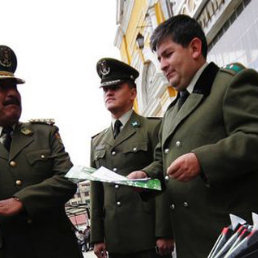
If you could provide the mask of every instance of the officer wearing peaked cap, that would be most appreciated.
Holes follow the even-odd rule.
[[[14,76],[14,73],[17,67],[17,59],[15,54],[12,49],[6,46],[2,45],[0,45],[0,80],[2,80],[7,79],[16,81],[17,84],[23,84],[25,81],[21,79]]]
[[[64,178],[64,174],[69,170],[72,165],[68,154],[65,150],[58,133],[58,127],[44,123],[33,122],[23,123],[19,122],[20,115],[22,110],[20,93],[17,88],[17,84],[25,83],[22,79],[18,78],[14,75],[17,65],[17,60],[14,51],[5,45],[0,47],[0,257],[11,258],[30,258],[63,257],[70,258],[72,257],[81,258],[82,255],[78,248],[76,237],[71,229],[71,225],[69,220],[65,213],[64,204],[72,197],[76,190],[76,186]]]
[[[103,166],[121,175],[126,176],[132,171],[143,167],[152,162],[154,148],[158,140],[158,132],[160,124],[160,119],[151,119],[145,118],[135,113],[132,109],[136,94],[136,87],[135,80],[139,75],[138,71],[132,67],[118,60],[110,58],[103,58],[97,62],[97,72],[101,81],[100,86],[103,90],[105,106],[111,114],[111,125],[107,128],[92,138],[91,155],[91,166],[97,168]],[[109,184],[98,182],[91,182],[91,240],[94,245],[94,251],[98,258],[105,257],[108,250],[110,258],[115,258],[132,257],[136,258],[159,257],[155,251],[156,239],[167,246],[171,246],[171,241],[166,239],[171,233],[167,227],[163,232],[155,219],[155,199],[144,201],[141,199],[139,193],[130,187],[113,184]],[[161,248],[161,252],[165,251]]]
[[[155,51],[160,62],[160,67],[172,86],[180,92],[180,97],[171,103],[164,115],[160,132],[159,142],[155,150],[155,162],[142,170],[150,177],[155,177],[158,171],[163,171],[170,208],[171,223],[175,241],[177,258],[202,258],[208,256],[222,228],[230,223],[229,214],[234,214],[252,223],[251,213],[258,213],[258,175],[257,171],[258,161],[256,155],[258,147],[258,73],[252,69],[247,69],[241,64],[231,64],[224,69],[219,68],[214,62],[208,63],[206,59],[207,53],[207,41],[204,33],[198,21],[189,16],[180,14],[170,18],[158,26],[151,37],[151,47]],[[188,92],[188,97],[181,99]]]
[[[139,76],[139,72],[135,69],[129,65],[125,63],[115,59],[111,58],[104,58],[100,60],[99,60],[97,64],[97,72],[98,74],[101,79],[101,87],[104,87],[112,85],[118,85],[125,81],[133,81],[133,83],[138,76]]]

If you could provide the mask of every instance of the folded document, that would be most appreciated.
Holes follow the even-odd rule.
[[[108,183],[113,183],[117,184],[130,186],[134,187],[143,188],[154,190],[161,190],[161,184],[159,180],[157,179],[144,178],[142,179],[129,179],[126,177],[116,173],[104,167],[101,167],[98,169],[82,166],[74,166],[67,172],[66,177],[70,180],[76,183],[87,180],[94,181],[98,181]]]

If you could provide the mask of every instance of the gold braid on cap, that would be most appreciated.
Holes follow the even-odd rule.
[[[10,72],[4,71],[0,71],[0,76],[7,77],[14,77],[14,74]]]

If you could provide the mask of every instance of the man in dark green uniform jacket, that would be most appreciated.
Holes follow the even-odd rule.
[[[155,153],[155,161],[149,166],[140,171],[132,172],[131,177],[139,175],[156,177],[158,171],[166,176],[166,190],[169,200],[172,227],[178,258],[206,258],[223,227],[230,224],[229,213],[237,215],[251,223],[251,212],[258,212],[258,161],[257,157],[258,143],[258,75],[256,71],[249,69],[243,69],[236,64],[220,70],[214,63],[206,64],[207,46],[205,36],[199,24],[193,19],[184,15],[179,15],[171,18],[157,27],[152,36],[151,40],[152,48],[156,51],[162,70],[173,87],[179,91],[178,98],[168,107],[161,126],[159,142]]]
[[[63,177],[72,165],[68,155],[65,151],[58,133],[58,128],[52,125],[37,123],[20,123],[19,120],[21,113],[21,97],[17,89],[17,84],[21,84],[25,82],[13,75],[17,64],[16,57],[13,51],[7,46],[0,46],[0,257],[3,258],[65,258],[77,258],[82,257],[77,244],[76,239],[71,227],[71,223],[65,213],[64,204],[72,197],[76,190],[76,186]]]
[[[103,88],[105,105],[112,115],[112,125],[108,128],[92,138],[91,166],[97,168],[101,166],[108,168],[126,177],[132,171],[139,169],[147,165],[153,161],[153,152],[158,139],[158,132],[160,123],[160,119],[148,119],[138,115],[132,110],[133,103],[136,96],[136,86],[134,81],[139,76],[138,71],[126,64],[117,60],[109,58],[103,58],[97,64],[97,72],[101,79],[101,87]],[[155,199],[147,201],[143,201],[138,193],[134,188],[120,185],[96,182],[91,182],[91,240],[94,244],[94,248],[95,254],[99,257],[106,257],[106,249],[110,258],[126,257],[143,258],[150,258],[157,257],[155,250],[156,240],[161,252],[165,254],[171,252],[172,246],[171,233],[168,227],[164,228],[158,225],[155,232]]]

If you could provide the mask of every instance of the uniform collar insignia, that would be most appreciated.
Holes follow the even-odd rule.
[[[134,128],[139,127],[140,127],[140,123],[137,121],[132,121],[131,124]]]
[[[24,127],[22,128],[21,129],[21,133],[25,135],[31,135],[33,133],[31,129]]]

